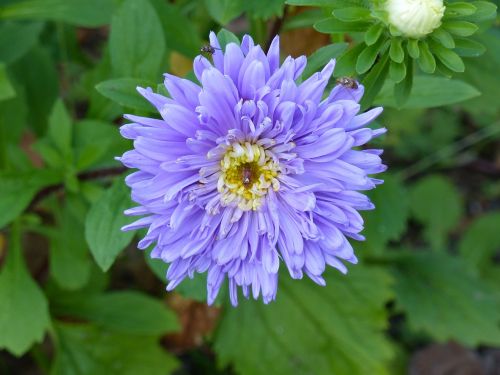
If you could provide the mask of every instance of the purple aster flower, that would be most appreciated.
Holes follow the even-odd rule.
[[[255,300],[261,295],[265,304],[276,298],[279,265],[284,263],[293,279],[300,279],[305,274],[318,284],[326,285],[322,275],[327,264],[346,273],[345,261],[356,264],[357,260],[347,237],[362,241],[363,220],[357,210],[373,209],[373,205],[367,197],[357,191],[372,189],[382,181],[367,176],[386,170],[380,159],[382,150],[358,148],[386,130],[364,127],[382,112],[380,107],[359,115],[363,86],[355,88],[338,85],[324,98],[324,91],[333,72],[335,61],[329,62],[322,70],[301,83],[297,82],[306,64],[306,57],[286,58],[280,67],[279,38],[275,38],[267,54],[247,34],[240,45],[229,43],[223,52],[214,33],[210,33],[210,43],[214,47],[213,64],[201,55],[194,59],[194,72],[201,85],[167,74],[164,83],[171,97],[156,94],[150,88],[137,90],[156,107],[162,119],[126,115],[130,123],[121,128],[122,136],[134,140],[134,149],[125,153],[120,159],[125,166],[139,170],[127,176],[126,181],[138,206],[127,210],[126,214],[144,216],[123,230],[149,229],[138,245],[141,250],[155,243],[151,256],[170,264],[167,274],[168,290],[173,290],[184,278],[207,272],[208,303],[213,303],[225,278],[229,281],[229,291],[232,304],[237,305],[238,286],[247,298],[251,292]]]

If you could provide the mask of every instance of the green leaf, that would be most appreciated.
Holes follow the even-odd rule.
[[[421,70],[426,73],[430,74],[434,73],[434,72],[436,68],[436,63],[434,57],[430,52],[428,44],[424,42],[420,42],[422,43],[419,43],[419,51],[418,64]]]
[[[435,30],[431,35],[432,38],[443,45],[445,47],[451,49],[455,48],[455,43],[453,37],[448,32],[441,28]]]
[[[457,2],[453,3],[450,3],[446,5],[445,16],[445,18],[450,18],[466,16],[474,14],[476,12],[477,8],[472,4],[464,2]]]
[[[444,249],[448,232],[452,229],[457,226],[462,214],[462,199],[455,187],[450,181],[440,176],[436,175],[421,179],[413,186],[410,194],[411,200],[411,210],[413,215],[416,220],[425,226],[424,235],[434,249]]]
[[[114,71],[117,75],[125,77],[140,77],[140,78],[157,80],[160,72],[160,68],[165,64],[164,58],[165,52],[165,43],[163,29],[155,10],[147,0],[126,0],[113,16],[111,24],[110,41],[110,49],[111,63]]]
[[[37,42],[39,35],[43,28],[43,24],[39,22],[28,23],[6,22],[0,25],[0,61],[9,64],[17,60],[27,53]],[[11,42],[15,39],[15,43]]]
[[[162,26],[166,44],[169,48],[177,51],[188,57],[194,57],[199,54],[202,43],[194,23],[187,17],[183,14],[179,6],[162,0],[149,0],[155,9]]]
[[[285,0],[268,0],[264,7],[261,0],[245,0],[245,12],[252,17],[256,19],[268,20],[274,16],[281,17],[283,14]]]
[[[408,56],[406,56],[406,63],[405,65],[408,72],[405,72],[404,80],[396,83],[394,87],[394,95],[397,106],[400,108],[405,104],[410,96],[411,91],[412,91],[414,75],[413,72],[413,60]]]
[[[155,85],[151,81],[133,78],[121,78],[117,79],[113,79],[101,82],[95,87],[98,92],[109,99],[110,99],[116,103],[125,107],[141,111],[151,112],[153,108],[151,104],[141,95],[137,91],[137,87],[150,87]]]
[[[363,80],[363,84],[366,90],[362,99],[361,104],[362,108],[366,108],[370,106],[377,95],[383,86],[388,73],[389,67],[389,56],[387,52],[374,66],[368,74],[367,74]]]
[[[409,55],[414,59],[418,59],[420,55],[420,52],[418,42],[420,42],[416,39],[409,39],[407,43],[407,50]]]
[[[9,223],[23,212],[38,191],[47,186],[60,182],[61,178],[58,174],[53,171],[47,170],[28,170],[30,171],[16,173],[6,172],[0,172],[0,229]]]
[[[51,239],[50,256],[50,268],[51,274],[60,287],[71,290],[75,290],[80,288],[86,284],[90,276],[92,262],[91,261],[84,236],[84,229],[82,221],[78,219],[68,206],[72,203],[69,199],[66,204],[62,209],[56,210],[57,223],[57,227]]]
[[[130,222],[130,218],[127,218],[123,213],[124,210],[131,207],[130,193],[122,178],[118,178],[110,188],[93,204],[86,217],[85,230],[85,236],[93,256],[97,263],[103,271],[107,271],[111,266],[119,254],[130,242],[134,235],[134,231],[122,232],[120,228]]]
[[[49,121],[48,137],[56,147],[64,158],[69,158],[72,153],[72,121],[66,109],[62,100],[58,99],[55,103],[49,116]]]
[[[27,53],[13,65],[11,66],[11,70],[15,76],[16,81],[23,87],[26,97],[26,102],[29,108],[28,115],[28,122],[35,131],[37,135],[41,136],[46,134],[48,121],[48,117],[58,96],[59,90],[59,82],[58,73],[56,69],[57,65],[52,56],[52,51],[45,47],[37,46]]]
[[[379,23],[375,23],[367,30],[364,36],[364,40],[366,44],[366,45],[370,46],[376,43],[380,37],[384,29],[384,28],[383,24]]]
[[[331,0],[286,0],[286,4],[290,5],[311,6],[320,6],[318,7],[325,6],[329,6],[333,5]]]
[[[17,356],[22,356],[35,342],[41,342],[50,323],[47,301],[42,291],[30,275],[24,261],[21,246],[21,235],[18,223],[13,225],[6,262],[0,271],[0,349],[5,349]]]
[[[306,9],[299,13],[288,16],[285,20],[281,31],[287,31],[295,29],[312,27],[313,24],[319,21],[324,18],[324,14],[321,9],[310,8],[312,9]]]
[[[440,77],[419,76],[415,76],[411,95],[403,108],[429,108],[442,106],[460,102],[480,95],[479,91],[472,86],[462,81],[449,79]],[[381,91],[375,101],[376,104],[386,106],[397,107],[393,94],[393,85],[387,84]]]
[[[205,5],[208,12],[210,16],[220,24],[225,25],[240,15],[244,11],[246,6],[244,0],[204,0]]]
[[[7,73],[5,64],[1,63],[0,64],[0,101],[5,100],[12,98],[16,96],[16,93],[11,83]]]
[[[379,40],[378,42],[372,45],[367,47],[360,53],[356,62],[356,69],[357,73],[362,74],[368,71],[374,64],[376,59],[384,44],[384,40]]]
[[[409,212],[409,201],[407,192],[402,183],[397,177],[386,174],[384,177],[384,183],[371,192],[369,196],[375,206],[375,210],[363,212],[363,217],[365,220],[365,228],[363,233],[366,238],[366,246],[376,251],[382,251],[390,240],[398,240],[404,232],[406,228],[406,224]]]
[[[499,296],[498,291],[492,289],[467,270],[465,266],[457,258],[441,253],[419,252],[401,254],[394,261],[394,271],[397,281],[395,285],[396,297],[396,306],[406,312],[410,328],[416,331],[423,331],[436,340],[443,342],[450,340],[456,340],[468,346],[474,346],[484,344],[496,346],[500,344],[500,330]]]
[[[351,22],[367,20],[371,20],[371,13],[369,9],[361,7],[342,7],[344,8],[335,9],[332,13],[336,18],[342,21],[347,22]]]
[[[465,37],[469,36],[473,34],[478,30],[478,26],[470,22],[464,21],[448,21],[443,24],[443,28],[452,34],[463,37]]]
[[[317,50],[310,56],[308,58],[307,64],[302,75],[305,78],[309,77],[315,72],[319,70],[323,67],[332,59],[336,58],[346,50],[348,45],[347,43],[336,43],[326,46],[322,47]]]
[[[465,66],[461,58],[454,52],[438,44],[434,43],[430,46],[432,50],[435,55],[446,67],[455,72],[464,72]]]
[[[167,308],[166,304],[145,294],[132,291],[125,291],[121,292],[113,292],[102,294],[90,295],[85,298],[78,296],[70,296],[66,298],[60,298],[52,303],[55,315],[66,316],[86,320],[102,328],[113,332],[140,335],[149,335],[158,336],[178,330],[179,326],[176,315]]]
[[[337,19],[333,17],[319,21],[314,24],[314,28],[319,32],[326,33],[335,33],[358,32],[362,32],[367,30],[370,25],[371,24],[359,22],[344,22]]]
[[[334,74],[338,77],[343,76],[349,76],[355,73],[355,69],[356,61],[359,55],[365,47],[363,44],[357,44],[357,45],[343,53],[337,60]]]
[[[496,18],[497,12],[497,5],[489,1],[472,1],[472,5],[476,7],[477,11],[472,15],[466,18],[472,22],[482,22],[492,20]]]
[[[402,63],[404,60],[404,51],[402,47],[402,39],[397,38],[393,38],[391,41],[390,48],[389,52],[391,60],[398,63]]]
[[[456,47],[454,51],[460,56],[465,57],[477,57],[483,55],[486,51],[486,47],[482,44],[473,40],[465,38],[456,38],[455,43]]]
[[[92,325],[57,323],[55,331],[57,335],[56,348],[57,349],[50,375],[81,375],[85,374],[100,375],[118,374],[125,375],[136,375],[140,374],[155,375],[162,375],[169,374],[179,366],[177,360],[160,346],[156,337],[119,334],[105,331]]]
[[[485,271],[493,267],[498,268],[498,265],[493,264],[492,259],[500,247],[500,237],[498,233],[500,226],[500,212],[496,211],[484,215],[474,220],[472,224],[467,228],[463,236],[459,245],[459,252],[466,261],[470,265],[477,271]]]
[[[106,122],[94,120],[84,120],[75,124],[75,141],[76,167],[78,171],[87,169],[91,166],[98,165],[101,161],[109,165],[109,161],[117,155],[123,154],[130,146],[129,141],[123,138],[116,127],[112,124]]]
[[[395,82],[400,82],[405,78],[406,74],[406,67],[405,63],[397,63],[392,60],[390,62],[389,77]]]
[[[391,298],[392,293],[389,287],[391,280],[384,271],[357,266],[352,269],[347,277],[337,274],[327,274],[328,286],[323,288],[308,281],[292,281],[288,277],[281,279],[277,300],[268,305],[263,305],[261,301],[242,301],[237,309],[231,308],[225,309],[215,340],[215,349],[223,366],[232,363],[236,371],[242,375],[271,374],[275,375],[302,374],[328,375],[335,374],[389,374],[385,364],[392,356],[392,347],[382,333],[386,325],[385,301]]]
[[[61,21],[80,26],[91,27],[101,26],[109,23],[113,9],[113,0],[27,0],[12,3],[4,6],[0,11],[0,19],[25,19],[44,20]]]
[[[234,43],[238,45],[240,45],[240,41],[237,36],[233,33],[229,31],[224,28],[222,28],[217,34],[217,38],[222,49],[225,50],[226,46],[230,43]]]

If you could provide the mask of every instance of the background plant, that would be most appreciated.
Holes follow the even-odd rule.
[[[462,352],[475,351],[471,366],[494,361],[500,342],[500,270],[499,266],[500,188],[500,105],[498,99],[500,54],[495,2],[448,2],[442,25],[422,40],[407,38],[389,26],[382,2],[311,0],[230,1],[226,0],[0,0],[0,349],[0,373],[93,374],[121,372],[127,374],[390,374],[405,373],[408,367],[426,374],[414,352],[433,343],[459,342]],[[268,306],[246,300],[237,309],[226,306],[228,296],[220,296],[217,308],[205,307],[205,281],[199,278],[183,283],[174,294],[164,292],[165,267],[135,249],[135,233],[122,233],[119,228],[130,221],[121,212],[132,205],[123,182],[124,170],[113,158],[131,147],[117,132],[123,112],[152,116],[152,108],[134,91],[136,86],[149,86],[166,95],[161,74],[167,71],[195,80],[190,63],[199,52],[210,29],[218,32],[219,39],[228,42],[249,31],[264,47],[275,33],[280,33],[286,53],[309,55],[303,79],[335,57],[339,59],[334,77],[355,76],[368,88],[363,106],[383,105],[387,108],[379,122],[390,130],[376,145],[387,150],[384,159],[390,167],[385,184],[371,194],[378,210],[365,213],[367,242],[355,246],[361,262],[344,277],[332,270],[327,276],[328,286],[322,289],[308,281],[292,281],[282,277],[277,301]]]

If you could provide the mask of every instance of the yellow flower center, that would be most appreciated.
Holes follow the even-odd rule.
[[[218,190],[221,194],[221,201],[223,205],[227,206],[231,204],[236,204],[242,211],[257,210],[262,204],[262,199],[267,194],[269,187],[275,191],[279,190],[280,185],[277,179],[279,172],[279,164],[274,160],[269,152],[259,145],[246,142],[241,144],[237,143],[232,144],[226,151],[221,161],[221,174],[218,180]]]

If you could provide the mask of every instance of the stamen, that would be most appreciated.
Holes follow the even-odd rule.
[[[236,142],[230,145],[226,150],[224,155],[221,160],[220,165],[221,170],[217,183],[217,189],[221,194],[220,202],[223,206],[236,205],[241,211],[258,210],[262,204],[262,201],[270,188],[276,191],[279,189],[279,182],[276,178],[280,171],[279,165],[273,153],[268,150],[264,149],[261,145],[248,142],[241,144]]]

